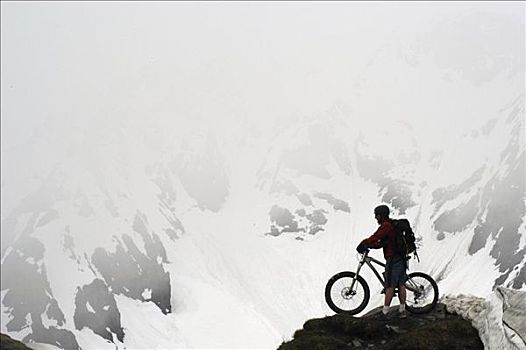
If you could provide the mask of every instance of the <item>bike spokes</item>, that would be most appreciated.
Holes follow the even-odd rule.
[[[326,285],[325,294],[326,301],[333,311],[338,312],[348,312],[352,314],[358,313],[364,309],[369,299],[369,289],[364,280],[360,276],[356,276],[353,272],[342,272],[332,277]],[[353,286],[351,290],[351,285]]]
[[[437,303],[438,295],[438,288],[435,281],[428,275],[421,273],[413,273],[408,276],[409,278],[405,284],[407,293],[406,298],[406,302],[409,312],[422,313],[430,311]]]
[[[340,308],[344,310],[350,310],[355,308],[362,302],[363,298],[363,288],[357,283],[354,284],[353,291],[350,287],[352,283],[352,278],[344,278],[337,280],[331,289],[331,297],[334,303]]]

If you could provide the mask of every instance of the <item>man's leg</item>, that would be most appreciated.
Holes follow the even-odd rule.
[[[404,284],[400,284],[398,288],[398,296],[400,303],[400,305],[405,305],[406,299],[406,288]]]
[[[387,314],[393,297],[394,295],[394,287],[389,287],[385,289],[384,306],[382,312],[385,314]]]
[[[400,304],[399,309],[400,312],[404,313],[405,311],[406,293],[406,288],[404,284],[400,284],[398,288],[398,296]]]
[[[398,281],[404,281],[401,283],[399,283],[398,289],[399,293],[398,297],[400,302],[399,311],[400,312],[402,317],[405,318],[406,316],[405,310],[406,296],[406,290],[405,283],[407,280],[406,270],[407,268],[407,260],[404,260],[402,275],[401,280]]]
[[[385,280],[384,287],[385,288],[384,305],[382,311],[384,315],[387,315],[392,299],[394,295],[394,286],[392,285],[391,278],[391,266],[391,258],[386,258],[386,262],[384,276]]]

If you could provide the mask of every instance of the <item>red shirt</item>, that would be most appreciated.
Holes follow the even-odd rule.
[[[370,248],[379,248],[383,247],[383,252],[385,258],[397,256],[399,255],[396,249],[395,238],[396,232],[393,225],[390,221],[384,221],[373,235],[365,239],[361,242],[366,246]]]

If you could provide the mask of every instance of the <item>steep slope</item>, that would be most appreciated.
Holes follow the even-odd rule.
[[[211,133],[190,134],[168,146],[172,151],[154,159],[154,150],[140,155],[141,146],[131,146],[133,159],[118,150],[105,157],[102,152],[91,155],[105,166],[92,167],[73,159],[55,168],[40,187],[21,202],[2,222],[2,330],[20,339],[57,345],[68,349],[102,347],[120,343],[129,347],[203,347],[216,346],[273,347],[306,319],[328,314],[321,292],[328,277],[339,270],[354,268],[350,258],[358,241],[375,229],[370,210],[381,201],[390,205],[395,214],[411,218],[419,237],[421,263],[414,263],[411,269],[427,271],[438,280],[442,293],[464,292],[484,296],[496,285],[524,288],[524,193],[523,96],[483,126],[472,131],[456,145],[439,153],[423,153],[407,124],[395,123],[379,141],[398,145],[381,154],[375,153],[375,137],[349,128],[343,110],[334,110],[327,119],[306,120],[275,132],[248,139],[241,130],[232,129],[230,137],[222,139]],[[479,148],[488,149],[461,172],[452,172],[459,152],[476,155]],[[371,280],[372,295],[368,309],[381,303],[380,286]],[[483,279],[476,271],[484,271]]]

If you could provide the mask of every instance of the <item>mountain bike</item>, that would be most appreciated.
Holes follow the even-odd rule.
[[[385,264],[373,258],[368,256],[369,250],[367,249],[362,255],[356,272],[345,271],[337,273],[328,280],[325,289],[325,298],[327,303],[332,310],[337,313],[345,312],[354,315],[362,311],[368,304],[370,297],[370,290],[368,285],[364,278],[358,274],[365,263],[372,269],[375,275],[383,286],[385,285],[382,275],[375,268],[373,263],[385,267]],[[436,306],[438,299],[438,286],[432,277],[422,272],[414,272],[408,274],[408,279],[405,284],[406,290],[406,310],[412,313],[419,314],[430,312]],[[394,292],[397,293],[397,287]]]

